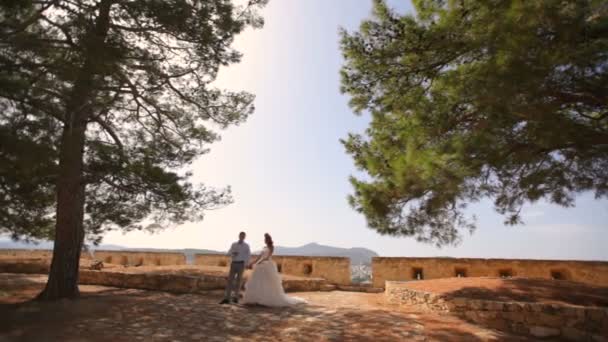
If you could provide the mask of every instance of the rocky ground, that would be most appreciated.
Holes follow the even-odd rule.
[[[423,313],[388,305],[381,294],[333,291],[329,292],[310,292],[292,294],[307,299],[308,304],[292,308],[269,308],[238,305],[218,305],[223,293],[216,291],[200,294],[190,294],[178,295],[160,292],[111,288],[98,286],[81,286],[82,296],[77,300],[67,300],[51,303],[28,302],[43,287],[45,276],[33,275],[0,274],[0,341],[227,341],[473,341],[522,341],[526,339],[472,325],[453,317],[429,313]]]

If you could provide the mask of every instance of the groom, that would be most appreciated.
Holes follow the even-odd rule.
[[[228,252],[232,259],[225,292],[224,298],[219,304],[228,304],[231,300],[234,304],[238,302],[239,293],[241,286],[241,281],[245,268],[249,261],[251,254],[249,245],[244,242],[246,236],[245,232],[240,232],[238,241],[233,243]],[[231,296],[232,292],[236,293],[234,297]]]

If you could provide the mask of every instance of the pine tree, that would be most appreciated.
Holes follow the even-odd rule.
[[[253,110],[253,94],[225,91],[213,87],[219,67],[238,62],[241,55],[230,46],[235,35],[248,26],[259,27],[264,23],[257,11],[266,1],[250,0],[244,7],[237,7],[229,0],[97,0],[81,1],[61,0],[13,1],[0,4],[0,232],[9,233],[15,238],[54,238],[54,251],[48,282],[39,299],[53,299],[77,296],[79,259],[84,237],[98,243],[102,234],[110,230],[157,229],[188,220],[201,219],[205,210],[223,206],[231,201],[230,189],[216,190],[191,183],[187,167],[193,160],[207,151],[207,146],[218,138],[217,130],[243,122]]]
[[[350,104],[356,113],[369,113],[373,120],[364,134],[351,134],[342,142],[359,168],[368,174],[364,179],[351,178],[355,193],[349,198],[352,206],[366,217],[369,226],[382,234],[409,236],[441,246],[458,242],[462,231],[475,229],[475,218],[465,211],[467,205],[485,198],[493,200],[497,212],[505,216],[505,224],[521,224],[520,211],[523,205],[543,199],[564,206],[573,206],[575,196],[584,191],[594,191],[598,198],[608,196],[608,8],[603,1],[530,1],[414,0],[416,15],[400,15],[388,8],[384,1],[375,1],[374,17],[363,22],[357,32],[342,32],[341,45],[345,60],[342,72],[342,91],[351,97]]]

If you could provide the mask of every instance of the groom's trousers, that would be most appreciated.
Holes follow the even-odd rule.
[[[241,262],[236,261],[231,263],[226,287],[225,292],[225,298],[230,299],[233,292],[235,293],[235,298],[238,298],[239,293],[241,286],[242,278],[245,268],[245,263],[241,261]]]

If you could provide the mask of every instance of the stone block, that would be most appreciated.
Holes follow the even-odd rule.
[[[451,301],[447,302],[446,302],[445,306],[448,311],[457,311],[458,306],[457,308],[456,304]]]
[[[485,305],[485,301],[479,300],[470,300],[469,303],[469,307],[476,310],[484,310]]]
[[[573,341],[582,341],[587,339],[587,336],[585,332],[575,328],[569,327],[563,327],[561,330],[561,334],[565,339]]]
[[[607,336],[597,335],[592,335],[591,338],[592,341],[597,342],[608,342],[608,338]]]
[[[511,326],[511,330],[516,333],[519,334],[529,334],[530,330],[530,329],[526,324],[522,323],[513,323]]]
[[[467,300],[468,299],[459,297],[451,300],[452,303],[457,307],[466,307],[467,305]]]
[[[184,276],[177,276],[173,277],[168,277],[172,283],[169,287],[171,292],[185,293],[189,293],[193,292],[197,289],[197,285],[198,279],[194,277]]]
[[[567,317],[573,317],[585,319],[585,309],[584,307],[572,306],[563,306],[562,311],[563,315]]]
[[[598,323],[603,321],[605,313],[605,310],[602,308],[590,308],[590,307],[585,309],[586,313],[586,318],[594,322],[598,322]]]
[[[523,311],[523,307],[521,303],[513,302],[508,302],[510,303],[506,303],[505,306],[506,310],[510,312],[521,312]]]
[[[479,312],[475,311],[468,311],[464,312],[464,317],[469,320],[474,322],[478,322],[479,319],[477,313]]]
[[[504,320],[500,318],[496,318],[498,319],[491,320],[486,322],[484,322],[484,326],[486,326],[490,328],[503,331],[507,331],[508,329],[508,323]]]
[[[504,312],[500,314],[503,318],[511,322],[519,323],[523,323],[525,320],[525,316],[522,314],[518,312]]]
[[[370,293],[380,293],[384,292],[384,289],[380,288],[370,287],[365,290],[365,292]]]
[[[538,317],[539,319],[540,325],[555,328],[559,328],[565,325],[565,321],[566,321],[563,317],[558,314],[550,314],[540,313]]]
[[[497,313],[494,311],[479,311],[477,314],[480,320],[484,321],[484,322],[496,319],[497,317]]]
[[[539,338],[557,337],[561,333],[559,329],[546,327],[542,326],[531,326],[529,329],[529,333],[533,336]]]
[[[494,311],[503,311],[504,307],[504,303],[503,302],[489,301],[488,301],[486,306],[487,310]]]
[[[528,307],[531,312],[543,312],[545,305],[546,304],[538,303],[530,303]],[[525,308],[524,309],[525,311]]]
[[[125,287],[137,288],[141,289],[146,287],[147,278],[145,274],[130,274],[125,280],[127,286]]]
[[[325,285],[321,285],[320,290],[323,291],[333,291],[337,289],[336,285],[330,284],[323,284]],[[393,297],[392,295],[391,297]]]
[[[542,312],[548,314],[557,314],[559,311],[558,306],[549,304],[541,304],[542,306]]]

